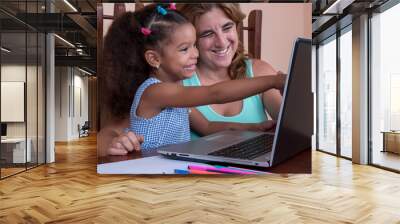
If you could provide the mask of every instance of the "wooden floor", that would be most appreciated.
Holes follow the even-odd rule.
[[[1,178],[3,178],[17,173],[25,171],[26,169],[25,167],[21,168],[22,167],[14,168],[8,168],[8,167],[6,168],[2,167],[1,170]]]
[[[372,162],[374,164],[396,170],[400,170],[400,154],[398,154],[390,152],[382,152],[377,150],[373,152]]]
[[[0,223],[178,223],[386,223],[400,223],[400,175],[369,166],[352,165],[350,161],[338,158],[319,152],[313,152],[313,175],[268,175],[261,177],[211,177],[201,176],[187,177],[165,176],[104,176],[96,174],[96,144],[94,136],[66,144],[57,144],[56,153],[56,163],[39,167],[0,181]]]

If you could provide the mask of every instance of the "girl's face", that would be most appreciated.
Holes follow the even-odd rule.
[[[196,20],[195,25],[198,39],[197,46],[199,50],[201,64],[214,69],[229,67],[238,47],[238,36],[235,22],[228,18],[226,14],[220,8],[213,8],[212,10],[202,15]]]
[[[192,76],[196,69],[197,60],[198,56],[198,51],[196,47],[196,33],[194,27],[191,23],[180,25],[174,30],[169,39],[164,42],[162,47],[162,51],[160,55],[161,63],[160,62],[159,72],[162,72],[168,76],[172,80],[176,81],[188,78]]]

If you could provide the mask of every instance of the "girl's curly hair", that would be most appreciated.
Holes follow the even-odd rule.
[[[169,36],[171,35],[178,25],[190,23],[187,19],[175,11],[168,10],[166,15],[162,15],[155,10],[158,5],[152,4],[134,12],[127,12],[115,19],[108,31],[105,37],[104,48],[104,70],[102,79],[105,85],[105,102],[106,108],[109,108],[112,116],[116,118],[124,118],[128,116],[135,93],[137,89],[149,76],[153,72],[153,68],[146,61],[144,55],[145,51],[151,49],[156,50],[160,50],[164,41],[168,41]],[[151,35],[145,35],[141,32],[141,28],[146,28],[151,30]]]

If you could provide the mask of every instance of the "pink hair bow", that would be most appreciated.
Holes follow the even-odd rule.
[[[151,34],[151,30],[148,28],[142,27],[141,29],[141,33],[145,36],[149,36]]]
[[[174,3],[170,3],[168,7],[169,10],[176,10],[176,4]]]

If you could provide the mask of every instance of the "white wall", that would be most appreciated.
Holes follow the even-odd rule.
[[[7,64],[1,66],[1,80],[4,81],[21,81],[25,82],[25,76],[26,72],[25,70],[26,68],[24,63],[24,65],[14,64]]]
[[[1,122],[25,122],[24,113],[25,104],[24,106],[25,98],[25,82],[9,82],[1,81],[1,88],[0,86],[1,92]]]
[[[72,116],[73,116],[72,123],[72,134],[75,138],[79,136],[78,130],[77,128],[78,124],[83,125],[85,121],[88,121],[88,104],[89,106],[88,97],[88,78],[87,76],[83,77],[81,76],[81,72],[75,69],[74,81],[73,86],[74,84],[74,93],[73,91],[74,97],[73,95],[74,101],[74,106]],[[78,72],[78,75],[75,73]]]
[[[87,76],[83,77],[80,75],[76,75],[75,73],[74,82],[75,87],[77,87],[81,89],[82,99],[81,97],[82,105],[82,116],[80,116],[78,117],[82,120],[79,121],[87,121],[88,119],[88,78]],[[76,69],[75,72],[77,71]],[[78,73],[81,74],[83,73]]]
[[[25,82],[26,68],[24,63],[24,65],[14,64],[9,64],[7,65],[2,65],[1,68],[1,80],[4,81],[20,81]],[[7,136],[10,137],[25,137],[25,123],[23,122],[9,122],[11,123],[7,123]],[[5,110],[8,108],[1,108],[1,110]]]
[[[36,76],[36,66],[29,66],[25,67],[25,64],[21,65],[22,64],[5,64],[1,66],[1,81],[11,81],[26,82],[25,78],[27,73],[29,84],[31,86],[36,86],[36,80],[32,80],[32,76]],[[30,133],[33,133],[33,129],[36,134],[36,125],[37,115],[32,111],[36,112],[37,103],[36,94],[36,87],[34,88],[27,88],[27,103],[30,107],[27,111],[27,119],[29,123],[28,128],[28,138]],[[25,122],[7,122],[7,137],[25,137]],[[7,108],[1,108],[1,110],[7,110]],[[31,123],[34,122],[34,124]]]
[[[26,73],[26,68],[24,63],[24,65],[14,64],[6,64],[1,66],[1,81],[20,82],[24,82],[26,83],[25,77]],[[8,126],[7,129],[9,138],[10,137],[24,137],[25,135],[25,127],[24,122],[7,122]],[[7,110],[10,108],[1,108],[1,110]],[[28,71],[29,70],[33,69],[28,67]],[[21,109],[24,110],[24,108]],[[4,97],[3,95],[2,98]]]
[[[44,118],[44,88],[42,68],[41,66],[36,66],[14,63],[12,64],[3,64],[1,67],[1,80],[14,82],[16,81],[25,83],[26,89],[26,104],[22,108],[22,113],[26,113],[26,120],[22,122],[7,122],[7,137],[12,138],[24,138],[25,134],[31,141],[31,149],[33,161],[36,161],[37,155],[38,154],[39,163],[44,163],[44,133],[45,135],[44,127],[45,123]],[[10,108],[1,108],[1,110],[10,110]],[[2,96],[3,98],[8,96]]]
[[[69,67],[56,67],[55,100],[55,123],[56,127],[55,136],[55,141],[67,141],[79,138],[78,128],[78,124],[83,125],[88,119],[88,78],[75,68]],[[80,105],[81,107],[81,114],[80,111]]]
[[[68,110],[69,106],[69,99],[68,90],[70,82],[69,69],[68,67],[56,67],[55,70],[55,141],[68,141],[69,124],[68,126],[69,112]]]

